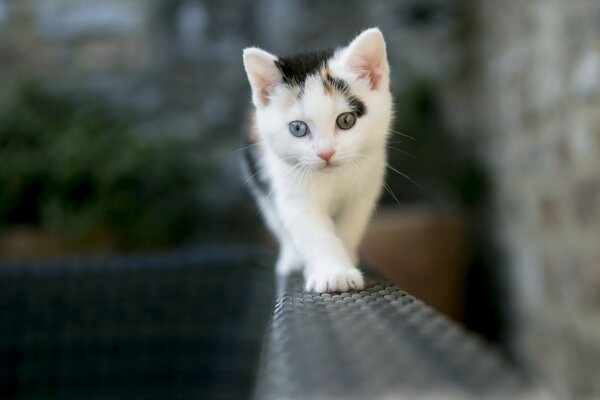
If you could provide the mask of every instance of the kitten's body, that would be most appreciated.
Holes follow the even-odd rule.
[[[281,247],[276,269],[280,275],[304,269],[307,290],[320,292],[359,289],[364,285],[360,272],[356,267],[358,245],[381,190],[385,168],[385,146],[391,115],[391,97],[389,91],[388,68],[383,37],[376,28],[364,32],[347,47],[334,52],[311,53],[293,58],[278,58],[256,48],[245,49],[244,62],[253,91],[253,100],[256,108],[249,137],[251,145],[246,148],[245,157],[249,182],[267,224],[278,239]],[[302,123],[295,126],[304,136],[292,135],[292,123]]]

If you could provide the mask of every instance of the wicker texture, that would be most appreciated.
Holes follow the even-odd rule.
[[[468,333],[424,304],[388,282],[374,276],[368,276],[365,291],[320,295],[303,292],[301,276],[279,281],[277,300],[263,351],[262,364],[256,395],[256,400],[307,399],[323,399],[476,398],[514,398],[531,392],[529,386],[502,357],[476,337]]]

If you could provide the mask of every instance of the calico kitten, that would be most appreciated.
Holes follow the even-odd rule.
[[[280,252],[275,271],[282,274],[303,270],[308,291],[325,292],[364,288],[363,278],[358,268],[357,248],[382,188],[386,163],[386,143],[392,110],[392,101],[389,89],[389,69],[384,38],[379,29],[373,28],[363,32],[346,47],[337,50],[308,53],[292,57],[278,57],[258,48],[246,48],[243,53],[244,66],[250,83],[255,110],[244,156],[249,183],[267,225],[280,241]]]

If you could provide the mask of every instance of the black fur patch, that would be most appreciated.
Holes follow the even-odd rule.
[[[332,77],[332,76],[328,74],[324,83],[331,86],[339,92],[343,94],[345,94],[349,93],[349,87],[347,83],[343,79]]]
[[[328,74],[324,83],[325,85],[329,85],[342,94],[346,97],[350,105],[353,109],[357,116],[360,117],[366,114],[366,105],[355,96],[351,94],[348,83],[342,79],[334,77]]]
[[[325,66],[327,62],[333,55],[333,50],[329,49],[320,51],[303,53],[292,57],[280,57],[275,63],[278,68],[282,73],[284,82],[289,85],[303,88],[307,76],[316,73]]]
[[[354,110],[358,118],[366,114],[366,105],[355,96],[351,95],[348,99],[351,106]]]
[[[317,74],[327,65],[327,61],[333,56],[333,50],[328,49],[320,51],[304,53],[295,56],[287,57],[280,57],[275,63],[282,74],[283,80],[287,85],[300,88],[299,96],[301,97],[306,79],[309,75]],[[366,114],[366,108],[365,104],[352,94],[347,83],[342,79],[333,77],[328,73],[323,85],[328,85],[346,97],[350,105],[358,117],[360,117]]]

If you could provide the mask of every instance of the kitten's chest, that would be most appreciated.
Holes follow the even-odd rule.
[[[329,215],[334,216],[346,207],[362,197],[370,195],[376,188],[370,175],[363,171],[362,175],[355,171],[349,169],[333,173],[323,174],[312,188],[314,198],[319,205],[327,211]]]
[[[309,174],[300,172],[296,174],[285,172],[275,175],[273,181],[273,191],[279,207],[287,208],[297,206],[313,208],[318,208],[333,217],[346,207],[351,207],[358,200],[365,198],[371,198],[379,193],[381,188],[381,183],[383,179],[384,163],[372,163],[368,165],[362,165],[358,168],[343,167],[338,170],[323,172],[319,171]]]

